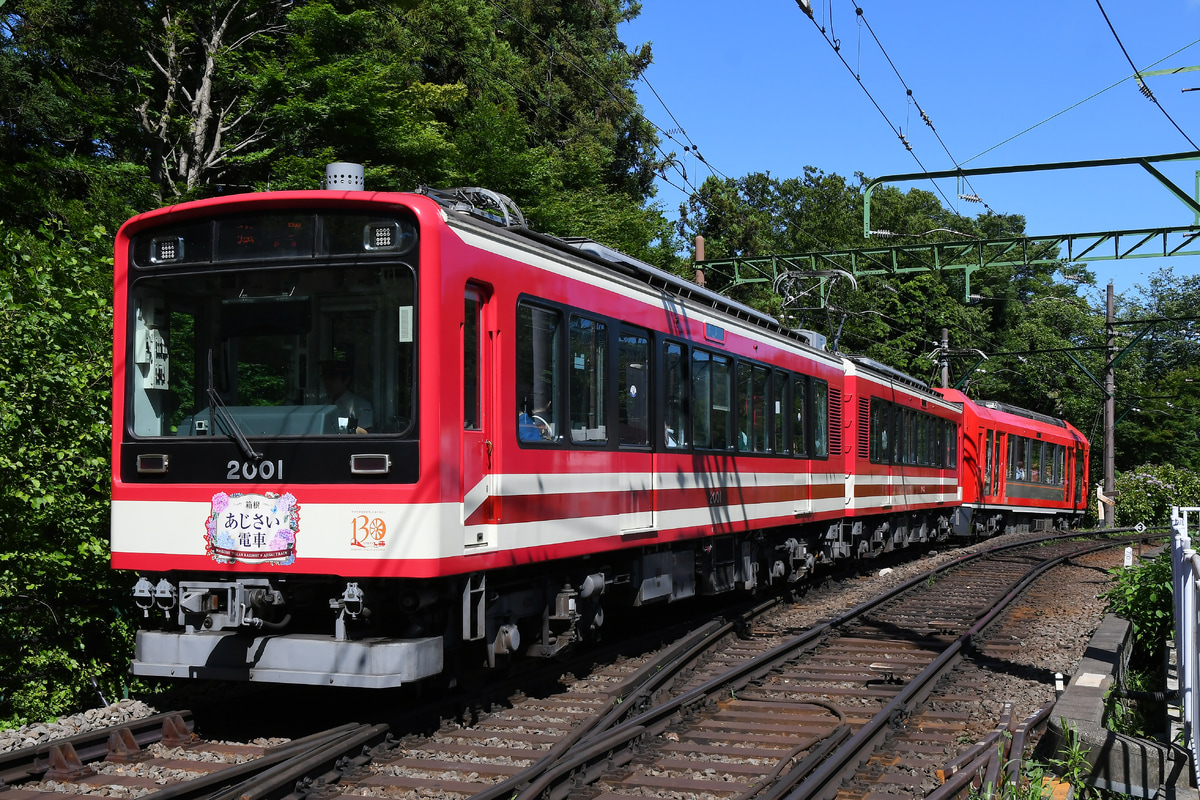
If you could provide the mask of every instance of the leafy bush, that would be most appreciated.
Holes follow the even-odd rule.
[[[1172,506],[1200,506],[1200,474],[1170,465],[1151,465],[1147,464],[1119,474],[1116,479],[1116,519],[1119,527],[1133,526],[1140,522],[1150,526],[1166,526],[1170,524],[1170,511]]]
[[[1174,625],[1172,568],[1171,555],[1169,550],[1152,559],[1143,561],[1128,568],[1123,567],[1112,570],[1115,580],[1114,586],[1101,596],[1108,601],[1108,611],[1130,621],[1133,627],[1134,647],[1150,660],[1158,657],[1166,640],[1171,637]]]
[[[0,726],[47,719],[97,702],[91,682],[95,679],[110,698],[117,696],[130,651],[133,627],[114,610],[125,603],[109,567],[108,545],[111,377],[112,282],[111,239],[99,227],[79,234],[49,224],[35,233],[0,229]]]

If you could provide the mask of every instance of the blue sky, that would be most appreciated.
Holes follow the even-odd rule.
[[[1130,65],[1095,0],[990,3],[961,0],[858,0],[867,24],[859,24],[852,0],[812,0],[816,25],[790,0],[749,0],[742,2],[646,0],[639,18],[621,28],[627,44],[652,43],[655,60],[645,75],[663,102],[641,81],[636,86],[646,116],[678,139],[662,143],[680,155],[690,180],[697,186],[710,170],[682,148],[693,142],[710,165],[731,178],[762,170],[782,178],[801,175],[805,164],[848,177],[859,171],[871,177],[928,171],[1141,156],[1185,152],[1200,144],[1200,90],[1200,71],[1145,78],[1147,84],[1182,132],[1137,88]],[[971,187],[994,211],[1026,215],[1028,235],[1059,234],[1193,224],[1196,216],[1138,165],[1063,172],[971,178]],[[1101,1],[1132,62],[1142,71],[1200,66],[1200,0]],[[1173,266],[1178,275],[1200,272],[1200,256],[1090,262],[1102,288],[1111,278],[1118,292],[1128,291],[1161,266]],[[1200,160],[1160,166],[1176,184],[1194,197]],[[938,182],[961,214],[975,216],[983,207],[958,201],[959,187],[954,179]],[[658,198],[673,219],[684,194],[660,181]],[[840,52],[870,93],[868,97],[824,36],[840,41]],[[935,137],[906,95],[905,85],[936,127]],[[902,145],[892,128],[902,130],[921,164]],[[929,180],[896,186],[934,190]],[[679,174],[671,181],[686,188]]]

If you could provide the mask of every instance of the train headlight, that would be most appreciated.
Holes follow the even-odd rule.
[[[402,254],[411,250],[416,243],[417,235],[416,226],[406,221],[392,220],[381,220],[368,223],[363,230],[363,248],[368,251],[390,251]]]
[[[150,261],[154,264],[171,263],[181,261],[184,256],[184,238],[177,236],[169,236],[167,237],[157,237],[151,240],[150,247]]]

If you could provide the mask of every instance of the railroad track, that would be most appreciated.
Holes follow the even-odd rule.
[[[957,765],[949,762],[969,750],[962,704],[979,698],[954,678],[955,667],[972,647],[984,647],[983,633],[1024,590],[1055,564],[1116,541],[1086,544],[1061,538],[1045,543],[1010,545],[959,558],[838,616],[798,632],[761,620],[770,611],[768,603],[729,623],[711,623],[657,654],[624,659],[577,679],[564,675],[564,690],[538,697],[515,696],[508,706],[467,721],[445,722],[432,734],[383,739],[387,726],[346,726],[275,747],[240,753],[242,763],[199,740],[159,742],[130,760],[140,772],[129,774],[107,755],[95,775],[1,773],[10,788],[0,787],[0,800],[34,800],[69,784],[96,788],[108,774],[127,779],[106,785],[127,786],[126,796],[151,792],[160,798],[330,798],[336,796],[535,798],[662,796],[668,792],[718,798],[865,798],[873,792],[913,794],[932,764],[979,770],[988,747]],[[131,734],[140,749],[153,733]],[[193,755],[216,759],[197,769]],[[1000,720],[1012,732],[1024,721]]]

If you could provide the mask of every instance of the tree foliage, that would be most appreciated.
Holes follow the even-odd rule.
[[[1166,526],[1170,524],[1172,506],[1200,506],[1200,473],[1171,464],[1144,464],[1118,474],[1116,484],[1116,519],[1118,526],[1131,527],[1141,523],[1150,526]]]
[[[1172,557],[1169,551],[1130,567],[1123,567],[1111,570],[1116,582],[1102,597],[1108,601],[1108,611],[1130,621],[1136,646],[1143,653],[1149,656],[1148,660],[1159,657],[1167,640],[1173,637],[1174,615],[1172,568]]]
[[[89,679],[95,677],[111,689],[126,663],[129,629],[113,610],[123,604],[112,587],[107,550],[111,320],[111,245],[102,228],[74,236],[59,227],[49,226],[28,235],[9,230],[0,235],[0,448],[0,619],[0,723],[51,716],[78,704],[91,690]]]

